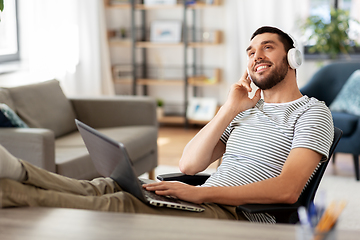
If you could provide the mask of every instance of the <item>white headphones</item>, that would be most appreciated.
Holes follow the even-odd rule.
[[[300,67],[303,61],[303,57],[301,51],[297,48],[297,44],[295,40],[290,34],[286,33],[291,39],[292,39],[294,48],[289,49],[288,54],[287,52],[287,56],[288,62],[289,64],[292,69],[296,69]]]

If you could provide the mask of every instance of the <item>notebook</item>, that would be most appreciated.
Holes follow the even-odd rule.
[[[145,203],[159,207],[164,207],[199,212],[206,210],[199,205],[165,196],[161,196],[146,190],[141,186],[144,180],[139,179],[136,175],[131,161],[124,145],[110,138],[78,120],[75,120],[76,124],[85,144],[96,169],[100,175],[111,178],[125,191],[130,193]],[[149,179],[145,181],[148,183]]]

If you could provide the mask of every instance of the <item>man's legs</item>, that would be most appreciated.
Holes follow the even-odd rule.
[[[98,178],[91,181],[79,180],[73,179],[49,172],[43,169],[34,166],[24,161],[19,160],[12,155],[4,148],[0,144],[0,190],[2,194],[2,207],[19,206],[47,206],[62,207],[79,208],[104,210],[110,207],[105,203],[109,200],[101,200],[96,198],[85,200],[80,197],[79,201],[75,201],[74,196],[99,196],[120,191],[121,189],[111,178]],[[104,205],[99,208],[100,202]]]
[[[86,181],[73,179],[58,175],[36,167],[22,160],[19,166],[26,172],[25,177],[23,176],[21,182],[19,179],[0,176],[0,192],[2,196],[2,207],[31,206],[54,207],[85,209],[133,213],[139,213],[196,217],[206,218],[237,219],[238,217],[234,207],[220,206],[216,204],[202,204],[206,209],[203,213],[197,213],[173,209],[153,207],[140,201],[140,200],[128,193],[123,191],[114,181],[109,178],[99,178],[92,181]],[[11,160],[19,161],[15,158],[4,149],[0,147],[0,162]],[[6,165],[2,164],[0,167]]]
[[[21,181],[25,176],[25,171],[22,167],[20,162],[19,162],[17,158],[12,155],[1,145],[0,146],[0,178],[9,178],[17,181]]]
[[[9,179],[0,179],[0,190],[2,194],[2,207],[23,207],[27,206],[34,207],[50,207],[71,208],[92,210],[131,213],[153,214],[175,216],[221,219],[238,219],[235,209],[235,207],[226,206],[222,206],[215,204],[204,204],[202,205],[206,210],[200,213],[167,208],[154,207],[145,203],[144,203],[129,193],[122,191],[96,196],[86,196],[69,193],[43,189],[30,185],[25,184]]]
[[[52,173],[43,169],[37,167],[25,161],[21,161],[22,164],[26,172],[26,178],[20,182],[47,190],[53,190],[59,192],[63,192],[77,195],[88,196],[99,196],[105,194],[113,193],[122,190],[112,179],[100,177],[95,179],[91,181],[83,180],[79,180],[66,177],[58,174]]]
[[[90,181],[73,179],[56,174],[50,172],[32,165],[32,164],[18,159],[8,152],[4,147],[0,145],[0,178],[6,178],[21,182],[26,184],[31,185],[48,190],[54,190],[60,192],[64,192],[81,195],[100,195],[115,192],[121,190],[113,180],[109,178],[100,178]]]

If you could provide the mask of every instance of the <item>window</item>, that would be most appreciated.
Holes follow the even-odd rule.
[[[311,0],[310,3],[310,16],[320,16],[323,20],[325,23],[329,23],[331,19],[330,18],[330,12],[331,8],[340,9],[347,10],[345,11],[349,11],[351,10],[352,0]]]
[[[4,10],[1,14],[0,31],[0,63],[15,61],[19,60],[19,43],[17,11],[17,0],[4,0]]]
[[[360,18],[354,10],[360,2],[359,0],[309,0],[309,16],[316,16],[320,18],[324,24],[329,24],[331,21],[331,17],[330,13],[331,9],[340,9],[349,12],[350,19],[354,19],[360,22]],[[349,21],[349,29],[348,34],[350,42],[350,46],[356,51],[351,54],[360,55],[360,48],[355,46],[354,41],[360,42],[360,24],[353,21]],[[305,54],[309,54],[309,48],[317,43],[314,38],[306,42],[305,49]],[[314,32],[310,30],[306,30],[304,33],[304,39],[308,39]],[[314,55],[318,55],[316,51]]]

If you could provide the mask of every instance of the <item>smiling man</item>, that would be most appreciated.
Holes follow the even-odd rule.
[[[97,210],[186,216],[229,219],[239,219],[251,221],[275,223],[277,217],[267,214],[249,214],[236,212],[236,206],[248,203],[295,203],[320,161],[326,161],[333,137],[333,126],[331,113],[324,103],[301,94],[296,81],[296,72],[292,56],[294,42],[289,36],[277,28],[263,27],[254,32],[246,52],[249,58],[248,68],[238,82],[231,87],[228,98],[216,115],[185,147],[179,164],[181,172],[192,175],[202,171],[222,156],[222,163],[214,174],[201,186],[192,186],[177,182],[161,182],[143,185],[143,187],[160,195],[168,195],[199,204],[205,208],[204,212],[198,213],[162,208],[156,208],[145,204],[130,194],[122,190],[111,178],[101,178],[90,181],[80,181],[63,177],[35,167],[24,161],[19,161],[8,153],[5,149],[0,148],[0,179],[0,190],[2,194],[3,207],[20,206],[39,206],[80,208]],[[248,96],[251,90],[251,79],[259,88],[252,99]],[[261,100],[261,90],[264,96]]]
[[[145,186],[150,190],[154,190],[157,194],[171,195],[197,203],[210,202],[227,205],[239,205],[249,203],[292,203],[296,202],[305,185],[321,160],[326,161],[328,152],[333,138],[333,125],[330,111],[323,102],[302,95],[297,85],[296,76],[296,69],[290,67],[288,60],[294,52],[294,43],[290,36],[275,27],[261,27],[252,36],[249,46],[246,50],[248,57],[248,69],[237,83],[232,86],[227,100],[212,121],[203,128],[188,144],[185,148],[180,163],[181,172],[191,175],[203,171],[218,158],[222,157],[222,163],[215,173],[209,178],[202,188],[190,187],[185,184],[164,182]],[[244,213],[250,221],[272,222],[277,220],[268,214],[260,214],[252,215]],[[247,94],[252,91],[250,78],[259,88],[252,99]],[[297,55],[291,65],[295,67],[299,63]],[[261,90],[265,99],[259,99]]]

